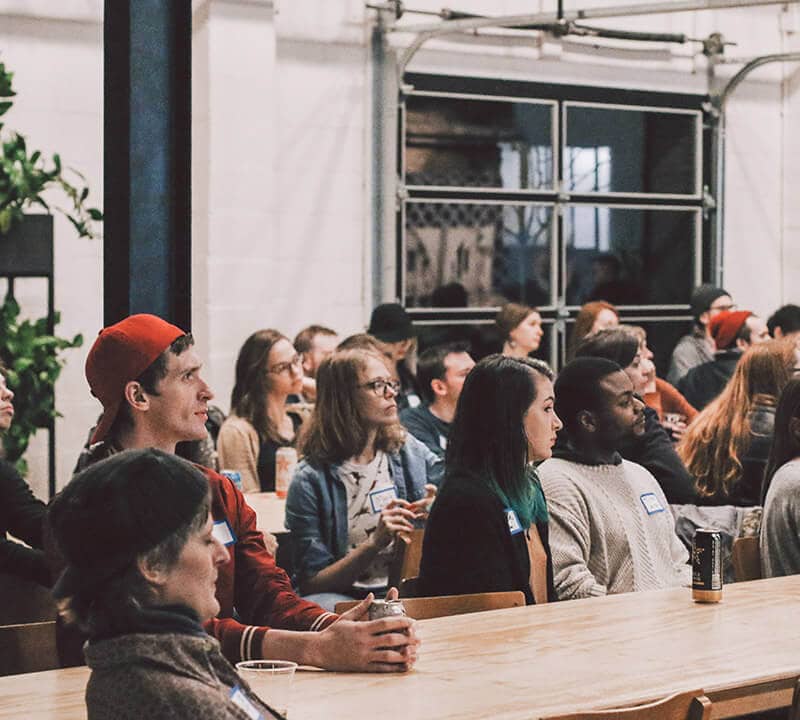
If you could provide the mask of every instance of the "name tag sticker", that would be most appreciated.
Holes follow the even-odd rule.
[[[445,436],[440,434],[439,437],[439,445],[442,450],[446,450],[447,448],[448,440]]]
[[[246,695],[240,686],[236,685],[231,689],[230,698],[233,703],[242,710],[253,720],[263,720],[263,716],[258,709]]]
[[[656,514],[664,511],[665,509],[662,505],[657,497],[654,493],[645,493],[640,496],[640,499],[648,515]]]
[[[229,546],[235,544],[236,538],[227,520],[222,520],[214,522],[212,532],[213,537],[225,546]]]
[[[397,498],[396,489],[393,487],[388,487],[383,489],[374,491],[368,494],[371,507],[373,513],[379,513],[393,500]]]
[[[512,508],[505,508],[504,511],[506,515],[507,522],[511,536],[523,532],[523,529],[516,513]]]

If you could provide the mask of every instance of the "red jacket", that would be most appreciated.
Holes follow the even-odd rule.
[[[260,650],[263,638],[269,627],[290,630],[320,630],[331,624],[337,616],[296,595],[284,570],[277,566],[273,556],[266,550],[262,532],[256,528],[256,514],[247,504],[243,495],[229,479],[208,468],[200,467],[208,479],[212,495],[212,514],[215,521],[227,520],[236,542],[228,547],[231,560],[219,569],[216,592],[220,607],[218,617],[206,622],[206,630],[220,641],[224,655],[232,662],[261,657]]]

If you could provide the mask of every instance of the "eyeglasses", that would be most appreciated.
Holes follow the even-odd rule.
[[[363,384],[359,386],[371,390],[373,394],[379,397],[390,397],[398,394],[400,390],[400,383],[395,380],[389,380],[377,379]]]
[[[268,370],[269,373],[276,374],[280,374],[295,369],[299,369],[302,364],[302,358],[300,354],[295,354],[291,360],[277,364]]]

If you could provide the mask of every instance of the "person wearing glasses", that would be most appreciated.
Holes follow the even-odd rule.
[[[677,386],[680,381],[692,369],[714,359],[715,343],[710,331],[710,322],[718,313],[736,311],[736,306],[728,292],[722,288],[706,283],[695,288],[691,294],[690,305],[693,322],[691,333],[681,337],[673,351],[666,379],[672,386]]]
[[[422,443],[406,432],[398,420],[397,401],[399,385],[385,356],[365,350],[339,350],[319,366],[317,377],[317,400],[312,417],[300,436],[299,447],[302,458],[290,484],[286,506],[286,525],[293,537],[295,579],[301,594],[326,608],[333,608],[337,602],[366,596],[371,591],[380,597],[388,587],[388,568],[394,544],[424,519],[442,475],[442,462]]]
[[[275,490],[275,453],[280,447],[293,446],[303,418],[286,407],[288,395],[301,393],[303,378],[302,360],[289,339],[274,329],[258,330],[247,338],[239,352],[235,372],[235,383],[231,397],[231,414],[222,425],[218,439],[219,462],[222,469],[238,471],[241,475],[242,487],[245,492]]]

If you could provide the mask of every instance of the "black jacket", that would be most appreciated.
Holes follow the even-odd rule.
[[[698,499],[694,479],[684,465],[674,448],[672,441],[660,422],[656,410],[646,406],[644,410],[645,416],[645,432],[641,437],[632,438],[620,447],[619,451],[623,458],[643,466],[656,478],[670,504],[698,504]]]
[[[713,360],[691,369],[678,383],[677,388],[691,404],[700,411],[720,394],[730,379],[742,354],[740,350],[725,350],[716,353]]]
[[[51,583],[42,548],[42,527],[46,509],[44,504],[34,496],[27,484],[10,463],[0,460],[0,572],[16,575],[49,587]],[[31,546],[30,548],[6,538],[7,531]]]
[[[422,596],[509,591],[519,590],[525,594],[526,604],[535,604],[530,585],[530,563],[525,532],[511,534],[503,505],[500,500],[479,478],[448,474],[434,504],[426,526],[420,570],[419,589]],[[540,538],[547,555],[547,576],[548,598],[551,602],[557,599],[553,583],[553,570],[548,538],[548,523],[536,523]]]

